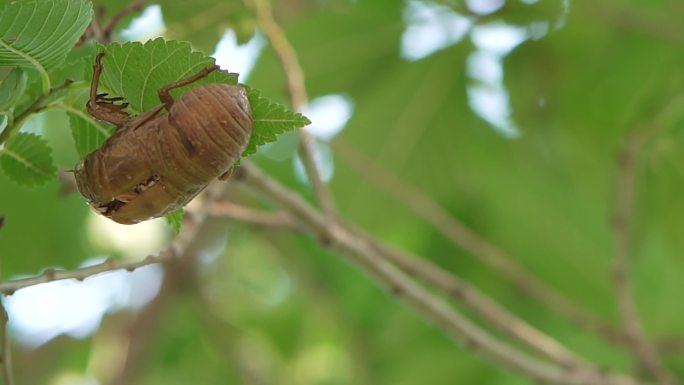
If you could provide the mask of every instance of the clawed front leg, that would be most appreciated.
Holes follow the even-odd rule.
[[[106,93],[97,94],[97,90],[101,73],[103,68],[101,62],[104,53],[99,53],[96,58],[96,62],[93,66],[93,77],[90,90],[90,97],[87,104],[87,109],[90,115],[99,120],[113,124],[119,128],[123,127],[129,122],[131,118],[129,114],[123,111],[128,105],[123,97],[107,97]]]
[[[99,53],[93,66],[93,78],[91,83],[90,96],[87,105],[87,109],[90,115],[99,120],[111,123],[120,128],[128,124],[132,119],[129,114],[123,111],[128,105],[123,97],[107,97],[106,93],[97,93],[98,86],[103,67],[101,61],[105,53]],[[202,69],[194,75],[174,83],[162,87],[158,92],[159,98],[162,103],[163,108],[169,110],[174,102],[170,94],[170,90],[187,85],[207,76],[211,73],[220,68],[216,65]],[[145,121],[155,117],[160,109],[155,109],[154,113],[145,114],[145,119],[140,120]],[[140,121],[135,125],[140,125]]]

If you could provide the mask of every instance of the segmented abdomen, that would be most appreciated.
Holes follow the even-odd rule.
[[[195,89],[184,94],[176,100],[169,113],[159,119],[156,129],[158,144],[158,156],[149,157],[153,167],[165,181],[166,186],[182,195],[190,194],[194,186],[202,188],[213,179],[227,171],[237,161],[247,145],[252,131],[252,122],[251,111],[244,87],[221,84],[210,84]]]

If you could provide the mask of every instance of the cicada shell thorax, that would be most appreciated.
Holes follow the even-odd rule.
[[[158,115],[141,123],[134,120],[107,140],[102,147],[87,155],[77,167],[75,174],[79,190],[104,215],[120,223],[129,224],[164,215],[186,204],[215,178],[226,172],[237,161],[249,142],[252,130],[252,115],[245,89],[240,86],[224,84],[208,84],[189,91],[176,100],[167,113]]]
[[[75,178],[80,192],[91,202],[96,204],[109,202],[134,190],[138,183],[149,175],[149,157],[146,152],[145,139],[140,137],[150,133],[149,128],[134,131],[125,127],[112,135],[101,147],[87,155],[84,159],[79,162],[75,169]]]

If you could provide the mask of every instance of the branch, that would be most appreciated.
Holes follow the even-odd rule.
[[[297,111],[301,111],[307,104],[307,98],[304,73],[299,63],[296,52],[286,37],[283,31],[273,18],[271,6],[268,0],[253,0],[257,21],[270,43],[281,63],[287,79],[288,88],[293,108]],[[316,164],[315,148],[313,147],[314,139],[307,131],[301,128],[298,132],[299,140],[299,155],[318,202],[321,207],[328,217],[332,218],[336,212],[334,203],[330,191],[322,180]]]
[[[614,283],[619,316],[624,327],[625,335],[635,359],[661,384],[669,385],[677,383],[664,366],[655,347],[647,338],[640,321],[633,295],[633,290],[629,274],[630,260],[630,225],[634,200],[636,162],[640,145],[640,138],[631,134],[626,140],[619,154],[612,227],[613,233],[614,255]]]
[[[623,376],[612,376],[594,368],[590,372],[567,370],[530,356],[504,342],[498,340],[456,311],[443,301],[414,282],[381,254],[378,249],[341,224],[328,221],[325,215],[318,212],[294,192],[288,190],[277,182],[247,162],[243,162],[237,177],[252,189],[257,191],[301,221],[302,225],[321,240],[327,240],[325,244],[341,252],[373,277],[394,296],[403,300],[436,324],[443,331],[472,350],[476,350],[491,361],[528,378],[550,384],[636,384],[633,379]]]
[[[4,301],[0,298],[0,332],[2,336],[2,339],[0,347],[0,364],[3,375],[3,383],[6,385],[15,385],[13,374],[11,354],[10,339],[8,328],[8,315],[4,306]]]
[[[212,204],[223,190],[223,186],[219,183],[208,187],[202,195],[202,203],[194,209],[189,209],[186,213],[181,233],[175,239],[171,246],[156,255],[150,255],[142,259],[133,261],[118,261],[110,258],[99,264],[70,270],[47,269],[42,274],[24,278],[14,279],[0,282],[0,293],[9,295],[22,288],[59,280],[74,279],[81,281],[95,275],[118,270],[133,271],[138,268],[152,264],[171,262],[181,255],[196,236],[199,225],[204,222],[210,210]]]
[[[273,18],[271,3],[267,0],[245,0],[252,3],[255,11],[258,25],[263,31],[280,61],[286,76],[288,89],[294,110],[300,110],[306,106],[308,100],[305,85],[305,77],[302,69],[299,63],[296,52],[293,47],[287,39],[283,31]]]
[[[401,180],[383,168],[365,154],[349,145],[342,139],[337,139],[333,144],[336,153],[355,171],[378,188],[391,196],[429,223],[449,241],[478,258],[490,268],[509,280],[524,293],[538,301],[546,307],[564,316],[579,326],[597,333],[612,342],[622,341],[622,333],[581,307],[563,294],[542,281],[517,262],[515,258],[475,232],[428,196],[413,186]]]
[[[493,325],[501,331],[567,370],[580,371],[592,365],[566,348],[556,340],[540,331],[510,312],[488,296],[454,274],[443,269],[427,260],[387,246],[359,232],[355,232],[356,236],[360,236],[386,258],[408,274],[418,278],[447,294],[463,305],[469,308],[483,319]]]
[[[591,365],[551,337],[536,329],[501,306],[492,299],[469,284],[451,273],[446,271],[424,259],[387,246],[379,242],[358,229],[355,229],[339,220],[339,224],[370,245],[386,259],[408,274],[418,278],[449,295],[473,311],[483,319],[541,355],[547,357],[562,368],[575,371],[587,370]],[[212,211],[212,215],[220,215],[253,224],[302,231],[306,230],[292,219],[292,216],[282,212],[274,213],[265,213],[226,202],[214,204]]]
[[[503,332],[564,368],[570,370],[581,370],[590,364],[570,351],[556,340],[538,330],[514,315],[476,288],[452,274],[424,259],[390,247],[383,244],[361,231],[341,222],[338,222],[371,246],[386,259],[408,274],[418,278],[449,295]],[[225,202],[214,205],[212,214],[224,216],[254,224],[302,230],[302,226],[296,226],[290,215],[281,212],[276,214],[264,213],[229,203]]]

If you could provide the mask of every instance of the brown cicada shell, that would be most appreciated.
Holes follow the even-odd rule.
[[[104,54],[98,54],[95,64],[90,99],[87,104],[88,112],[96,118],[116,125],[118,129],[100,148],[88,154],[76,167],[75,176],[79,190],[97,211],[119,223],[130,224],[165,215],[186,204],[216,178],[229,171],[247,146],[252,132],[252,115],[245,88],[240,86],[224,84],[207,84],[186,92],[176,100],[171,98],[169,90],[187,85],[207,75],[218,67],[206,68],[194,76],[166,86],[159,90],[161,105],[136,117],[131,117],[123,111],[127,104],[122,102],[123,98],[107,98],[105,94],[97,94],[97,87],[102,68],[101,59]]]

